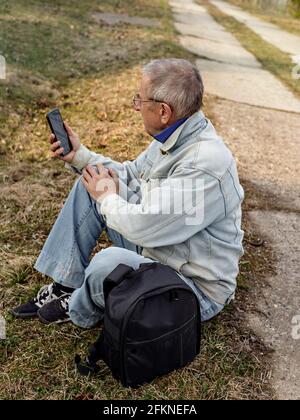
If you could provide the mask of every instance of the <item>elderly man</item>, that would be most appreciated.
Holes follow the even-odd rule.
[[[150,145],[133,161],[117,162],[107,157],[90,151],[80,143],[79,137],[66,125],[74,149],[67,156],[61,157],[62,150],[58,140],[51,136],[51,148],[53,156],[65,161],[67,166],[81,175],[76,181],[53,227],[35,264],[35,268],[53,279],[53,283],[42,288],[34,299],[12,310],[14,316],[24,318],[37,317],[46,324],[57,323],[72,320],[76,325],[86,328],[94,326],[102,320],[104,311],[103,280],[120,262],[136,269],[143,263],[157,261],[172,267],[191,288],[199,299],[203,321],[210,319],[219,313],[234,297],[239,258],[242,254],[241,205],[244,191],[240,185],[234,158],[202,111],[203,83],[197,68],[187,61],[179,59],[153,60],[144,67],[139,92],[133,99],[134,110],[141,112],[146,132],[154,138]],[[104,228],[115,245],[98,252],[89,262],[90,256]]]

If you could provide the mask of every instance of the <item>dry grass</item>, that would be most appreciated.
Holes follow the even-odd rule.
[[[37,0],[25,1],[17,0],[12,9],[9,2],[0,2],[0,32],[13,27],[3,48],[13,51],[12,70],[14,74],[0,94],[1,107],[6,111],[0,130],[0,197],[1,201],[0,214],[1,225],[0,240],[0,308],[7,319],[7,340],[0,340],[0,399],[237,399],[267,398],[272,395],[268,385],[269,351],[246,327],[243,320],[250,294],[252,278],[262,279],[268,251],[255,249],[246,243],[246,254],[241,264],[240,289],[236,303],[215,320],[205,325],[201,354],[190,366],[135,390],[122,388],[112,377],[108,369],[103,364],[99,377],[90,380],[75,376],[73,358],[76,352],[85,353],[88,346],[98,335],[99,330],[84,331],[70,324],[45,327],[36,320],[26,321],[15,320],[9,314],[8,309],[33,296],[42,284],[52,281],[33,269],[33,265],[74,181],[74,175],[66,170],[61,163],[49,159],[47,142],[48,132],[45,122],[45,114],[50,106],[59,106],[65,117],[80,135],[84,144],[117,160],[133,159],[148,143],[139,116],[130,109],[130,100],[137,87],[140,63],[156,56],[178,56],[193,59],[191,55],[178,46],[170,21],[170,13],[165,0],[153,0],[150,5],[146,0],[122,1],[102,1],[100,10],[98,2],[90,0],[81,4],[70,0],[56,2],[61,6],[48,6],[48,14],[42,13],[44,2]],[[98,26],[88,18],[93,11],[110,11],[124,12],[157,18],[162,24],[162,29],[149,29],[125,25],[114,27]],[[48,51],[32,52],[31,56],[22,55],[20,50],[12,48],[23,38],[27,49],[35,48],[34,39],[35,34],[48,43]],[[75,26],[80,25],[82,31],[75,36],[75,42],[86,47],[77,57],[73,45],[63,43],[70,40]],[[64,23],[64,34],[58,28],[52,39],[47,28]],[[102,235],[94,252],[110,244],[107,238]],[[255,234],[246,226],[248,236]],[[55,55],[57,61],[53,64],[51,60]]]

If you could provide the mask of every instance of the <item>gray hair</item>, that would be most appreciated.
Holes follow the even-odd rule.
[[[161,59],[153,60],[143,67],[143,76],[147,76],[150,81],[148,92],[148,97],[155,100],[164,102],[170,105],[178,118],[188,117],[200,110],[203,103],[203,95],[204,89],[202,79],[199,70],[187,60],[171,58],[173,59]]]

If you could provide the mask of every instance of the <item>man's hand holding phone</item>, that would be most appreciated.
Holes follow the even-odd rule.
[[[52,152],[52,158],[57,158],[66,162],[71,163],[74,157],[76,152],[79,148],[81,144],[79,137],[76,133],[74,133],[71,127],[66,123],[64,123],[64,125],[73,148],[69,153],[64,156],[62,156],[64,149],[61,145],[61,141],[57,139],[55,135],[53,134],[50,135],[50,142],[51,144],[50,149]]]
[[[80,148],[80,143],[79,136],[73,132],[70,126],[63,121],[61,114],[58,108],[55,108],[46,115],[46,118],[50,127],[52,134],[50,138],[51,147],[50,148],[53,153],[52,157],[56,157],[69,163],[71,163],[74,157],[76,152]]]
[[[50,139],[52,156],[69,163],[72,163],[75,155],[81,144],[79,137],[68,124],[63,122],[59,109],[57,108],[47,114],[47,120],[52,132]],[[89,193],[94,200],[100,202],[108,195],[115,193],[119,194],[119,181],[118,176],[112,168],[107,169],[101,164],[96,164],[97,170],[90,165],[87,165],[82,172],[82,182]]]

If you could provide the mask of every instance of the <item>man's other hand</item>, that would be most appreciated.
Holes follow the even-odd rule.
[[[60,141],[57,140],[54,134],[51,134],[50,139],[50,145],[51,143],[50,149],[52,152],[52,158],[57,158],[66,162],[71,163],[74,158],[76,152],[79,148],[81,144],[80,141],[79,136],[75,133],[73,131],[71,127],[66,123],[64,123],[65,127],[70,139],[73,149],[71,152],[64,156],[60,156],[64,149],[62,148],[64,147],[60,147]]]
[[[82,180],[83,184],[91,196],[95,201],[100,202],[107,196],[112,194],[119,193],[119,181],[118,176],[114,170],[110,168],[109,169],[105,168],[102,164],[96,164],[99,172],[98,174],[96,170],[92,165],[87,165],[85,169],[83,169],[82,174],[83,175]]]

